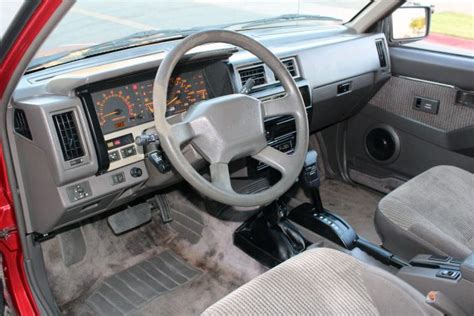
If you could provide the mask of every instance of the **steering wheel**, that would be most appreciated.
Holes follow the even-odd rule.
[[[307,116],[303,100],[296,83],[277,57],[264,46],[251,38],[240,33],[223,30],[211,30],[193,34],[184,39],[166,55],[160,65],[155,78],[153,90],[154,123],[163,150],[174,167],[193,187],[204,195],[219,202],[229,205],[247,207],[264,205],[271,202],[284,194],[294,183],[302,169],[308,145],[309,132]],[[251,96],[237,93],[203,101],[191,106],[181,122],[171,125],[166,118],[166,103],[169,80],[175,67],[184,54],[195,47],[210,43],[225,43],[240,47],[252,53],[271,68],[280,81],[285,91],[284,97],[263,102]],[[235,192],[231,185],[228,163],[233,160],[250,156],[282,173],[280,180],[268,189],[254,194],[242,194]],[[291,114],[294,118],[296,125],[296,145],[293,153],[289,155],[267,145],[264,126],[264,118]],[[182,153],[181,147],[188,142],[210,163],[209,167],[211,180],[207,180],[194,169]]]

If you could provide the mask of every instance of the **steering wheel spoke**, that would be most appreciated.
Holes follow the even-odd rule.
[[[295,112],[294,106],[292,103],[292,97],[288,94],[284,96],[279,98],[269,100],[262,103],[264,111],[264,117],[270,117],[286,115],[293,115]]]
[[[286,175],[288,172],[288,167],[294,163],[292,156],[282,152],[270,146],[266,146],[262,151],[252,157],[257,160],[268,165],[269,166],[279,171],[282,175]]]
[[[234,191],[231,185],[230,175],[228,165],[229,164],[220,162],[218,163],[214,163],[210,164],[210,168],[211,180],[212,184],[219,188],[229,192],[234,192]]]
[[[174,140],[177,145],[179,146],[186,142],[191,141],[194,137],[194,132],[191,126],[188,122],[181,122],[171,125],[170,126],[171,132],[171,136]]]

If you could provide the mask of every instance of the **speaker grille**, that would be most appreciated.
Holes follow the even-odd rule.
[[[367,133],[365,141],[366,150],[370,157],[378,161],[383,162],[387,162],[393,159],[396,155],[398,151],[398,139],[393,131],[387,130],[389,129],[379,127],[371,130]]]

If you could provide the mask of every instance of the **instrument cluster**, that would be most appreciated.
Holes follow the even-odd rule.
[[[91,96],[101,129],[104,135],[110,133],[123,129],[135,126],[152,121],[154,117],[153,110],[153,79],[148,79],[91,93]],[[209,92],[206,78],[203,70],[196,70],[180,73],[171,77],[168,87],[167,102],[165,106],[167,107],[166,116],[172,116],[187,111],[190,106],[198,102],[209,99]]]

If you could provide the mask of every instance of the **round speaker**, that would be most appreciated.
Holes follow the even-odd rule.
[[[378,162],[385,163],[389,163],[394,161],[398,156],[400,149],[400,144],[398,136],[393,128],[389,126],[385,125],[380,125],[373,127],[366,133],[365,140],[365,147],[366,151],[370,158]]]

